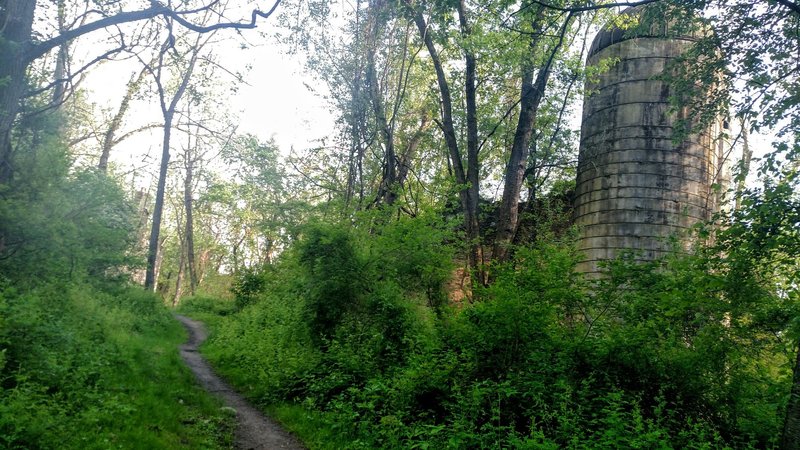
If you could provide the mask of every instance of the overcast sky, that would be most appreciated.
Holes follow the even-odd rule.
[[[302,149],[313,145],[316,140],[331,135],[333,131],[333,118],[326,101],[310,91],[305,84],[314,85],[314,80],[303,72],[301,57],[284,55],[279,45],[255,34],[248,38],[249,45],[243,49],[241,40],[233,39],[215,45],[215,53],[219,56],[220,62],[228,71],[245,73],[245,84],[240,85],[237,93],[228,95],[229,110],[239,119],[238,133],[251,133],[263,140],[274,139],[285,155],[291,148]],[[103,108],[116,111],[132,73],[142,67],[134,60],[103,63],[93,69],[81,85],[87,92],[88,100]],[[115,147],[111,159],[125,173],[132,166],[144,166],[143,159],[149,153],[151,166],[157,166],[161,151],[162,130],[157,128],[139,134]],[[149,123],[163,121],[156,99],[151,99],[149,106],[144,101],[135,101],[125,119],[125,129],[131,129]],[[97,51],[91,41],[80,41],[75,44],[75,61],[86,60],[96,55]]]

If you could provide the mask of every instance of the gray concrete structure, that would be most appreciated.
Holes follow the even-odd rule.
[[[598,262],[616,257],[623,249],[634,249],[641,260],[652,260],[670,249],[666,239],[675,233],[683,239],[683,245],[689,245],[685,232],[697,222],[709,219],[719,206],[719,196],[712,187],[720,178],[723,145],[718,138],[722,121],[701,133],[689,136],[683,143],[675,144],[671,138],[677,115],[669,112],[670,85],[657,79],[672,59],[684,52],[695,40],[690,36],[668,39],[657,29],[647,36],[631,38],[620,29],[601,30],[590,49],[587,65],[594,65],[607,58],[619,59],[617,63],[593,82],[588,83],[583,113],[574,219],[581,230],[578,246],[585,256],[576,269],[592,277],[599,276]],[[642,9],[632,8],[624,13],[637,15]]]

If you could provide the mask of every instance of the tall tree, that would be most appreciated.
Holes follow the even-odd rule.
[[[112,117],[103,136],[101,143],[101,151],[97,167],[103,172],[107,171],[109,160],[113,147],[129,136],[136,132],[141,131],[154,125],[148,125],[127,133],[122,136],[117,136],[120,130],[131,103],[134,97],[140,90],[148,72],[144,67],[132,76],[126,86],[125,92],[117,110]],[[153,66],[157,62],[155,59],[146,65],[146,67]]]
[[[533,54],[544,62],[537,68],[531,60],[522,62],[522,70],[520,100],[520,108],[516,129],[505,172],[505,183],[501,203],[498,211],[497,228],[492,258],[500,262],[507,260],[510,246],[514,239],[519,223],[519,209],[520,196],[527,167],[527,157],[532,141],[539,108],[545,96],[545,91],[556,59],[567,37],[574,16],[570,12],[562,19],[552,19],[549,11],[539,5],[533,8],[534,13],[531,19],[530,46]],[[560,23],[555,42],[543,44],[545,33],[554,23]]]
[[[468,260],[470,268],[480,268],[483,263],[483,249],[480,239],[479,212],[479,191],[480,187],[478,183],[479,163],[477,159],[477,142],[473,142],[472,152],[468,152],[467,172],[464,168],[461,149],[457,137],[453,112],[453,103],[450,84],[446,76],[444,64],[434,43],[431,31],[420,7],[409,0],[405,0],[405,4],[409,11],[427,50],[435,70],[439,96],[441,120],[438,124],[443,134],[448,151],[455,181],[459,187],[459,195],[464,218],[464,224],[469,248],[468,253]],[[474,57],[470,50],[466,50],[467,59],[471,61],[468,65],[467,85],[468,95],[468,122],[475,118],[474,85]],[[469,28],[466,24],[467,18],[462,16],[462,33],[469,35]],[[459,7],[463,7],[463,3],[459,3]]]
[[[188,46],[182,51],[176,48],[177,42],[176,36],[171,33],[172,25],[168,22],[168,35],[160,51],[156,65],[147,69],[153,77],[164,122],[161,160],[152,219],[152,224],[148,248],[145,282],[145,289],[155,290],[157,278],[156,265],[159,247],[159,237],[164,206],[165,190],[170,157],[171,136],[175,115],[178,105],[186,91],[201,52],[211,36],[199,34],[192,40],[185,42]],[[177,85],[173,91],[169,93],[164,73],[171,69],[178,73]],[[169,58],[170,65],[164,58]],[[185,39],[181,38],[181,44]]]
[[[87,2],[86,9],[70,28],[59,29],[54,35],[42,38],[32,30],[38,0],[3,0],[0,6],[0,80],[5,80],[0,86],[0,183],[9,183],[13,175],[13,146],[11,132],[17,117],[21,100],[27,95],[25,82],[26,72],[31,63],[53,50],[62,47],[78,37],[103,29],[128,23],[144,21],[160,17],[170,20],[180,27],[199,33],[205,33],[221,29],[240,29],[255,28],[259,18],[268,18],[278,7],[280,0],[276,1],[268,11],[253,9],[249,21],[234,22],[222,21],[209,24],[199,24],[194,21],[209,13],[222,18],[225,2],[213,1],[195,4],[184,4],[182,8],[173,8],[153,0],[146,8],[128,10],[120,9],[118,2],[110,2],[107,6]],[[88,66],[123,50],[125,45],[107,51],[89,62]],[[58,80],[49,86],[56,89],[64,84],[64,80]],[[96,21],[80,20],[96,15],[101,16]],[[73,75],[83,71],[78,69]]]

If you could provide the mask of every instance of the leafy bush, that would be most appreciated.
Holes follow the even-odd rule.
[[[239,309],[233,300],[229,300],[216,298],[198,294],[193,296],[188,297],[181,299],[179,311],[183,313],[205,313],[223,316],[231,314]]]
[[[360,309],[364,287],[363,265],[357,258],[351,238],[346,229],[320,226],[308,226],[302,239],[298,244],[298,256],[306,284],[305,302],[311,331],[319,344],[332,337],[335,329],[347,314]]]
[[[445,246],[447,230],[423,219],[401,219],[364,229],[323,224],[307,228],[299,244],[282,256],[259,300],[218,322],[207,350],[214,364],[247,392],[266,404],[293,402],[307,409],[301,421],[293,408],[277,408],[291,421],[323,423],[351,448],[677,448],[770,447],[776,443],[789,383],[783,339],[767,333],[768,317],[780,317],[785,308],[765,308],[781,304],[772,293],[745,279],[733,281],[712,256],[676,256],[643,265],[626,256],[610,264],[607,278],[592,284],[573,271],[577,253],[568,245],[541,241],[533,248],[520,248],[511,264],[493,268],[494,281],[487,287],[475,287],[481,301],[454,309],[437,301],[452,267],[452,250]]]
[[[240,309],[254,302],[258,297],[264,293],[267,287],[270,271],[270,266],[264,266],[253,268],[244,268],[235,274],[233,284],[231,288],[237,308]]]

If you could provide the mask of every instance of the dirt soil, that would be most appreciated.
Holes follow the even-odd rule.
[[[292,435],[275,422],[250,405],[247,401],[214,373],[209,365],[199,353],[198,348],[207,339],[207,334],[202,323],[180,315],[174,316],[185,326],[189,334],[189,341],[180,346],[180,355],[195,375],[202,387],[222,399],[225,405],[236,410],[238,424],[235,437],[236,448],[245,450],[256,449],[304,449],[301,443]]]

